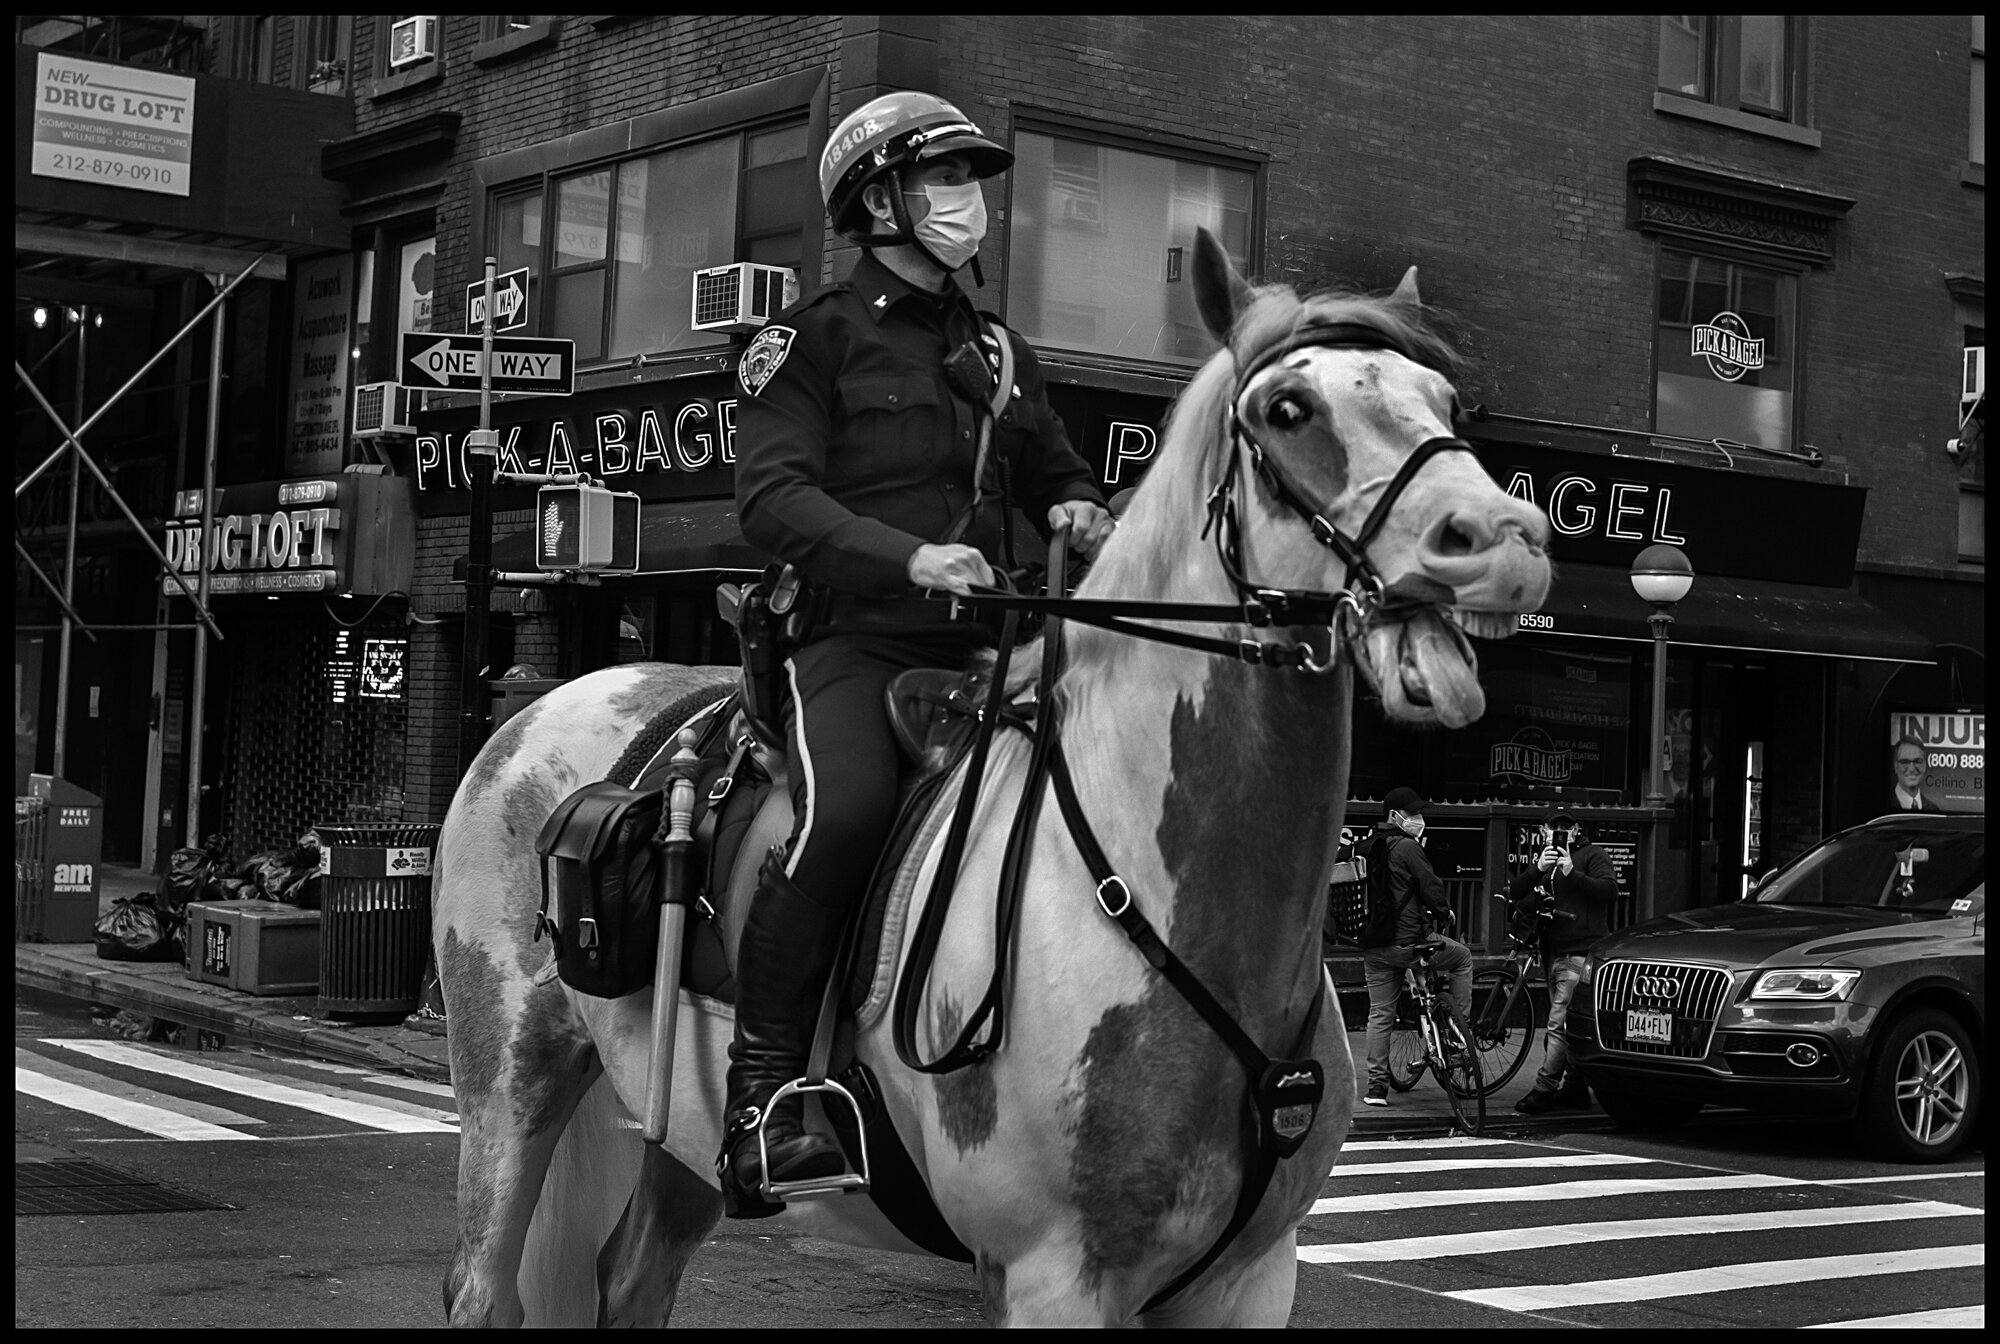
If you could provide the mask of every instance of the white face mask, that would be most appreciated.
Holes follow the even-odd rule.
[[[976,181],[955,186],[928,185],[923,188],[930,205],[929,214],[913,228],[915,236],[944,267],[954,271],[968,262],[975,256],[987,230],[987,215],[980,186]]]
[[[1423,817],[1419,815],[1403,815],[1398,824],[1410,837],[1420,839],[1425,830],[1425,822]]]

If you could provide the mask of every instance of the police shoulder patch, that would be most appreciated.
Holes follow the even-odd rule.
[[[776,373],[784,361],[797,334],[795,328],[779,325],[768,325],[755,336],[743,355],[739,365],[739,381],[746,392],[753,396],[757,395]]]

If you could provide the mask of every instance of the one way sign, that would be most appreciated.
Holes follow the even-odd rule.
[[[573,391],[575,341],[565,338],[497,337],[493,341],[493,392],[568,395]],[[481,383],[482,337],[475,333],[405,333],[401,337],[402,384],[421,389],[479,390]]]
[[[498,334],[518,330],[527,324],[527,289],[530,273],[529,268],[523,267],[496,276],[494,287],[495,311],[494,331]],[[482,328],[485,315],[485,283],[483,279],[466,286],[467,326],[476,331]]]

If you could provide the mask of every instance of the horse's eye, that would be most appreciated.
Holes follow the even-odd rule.
[[[1294,430],[1311,418],[1311,408],[1298,398],[1289,394],[1281,394],[1273,399],[1267,408],[1266,418],[1273,427],[1282,431]]]

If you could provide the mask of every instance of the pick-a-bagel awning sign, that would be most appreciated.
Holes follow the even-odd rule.
[[[569,395],[573,390],[575,341],[561,338],[494,337],[491,389],[496,392],[554,395]],[[465,333],[408,332],[401,334],[401,383],[422,390],[479,390],[481,385],[482,335]]]
[[[37,62],[31,174],[186,197],[190,195],[196,80],[191,77],[73,58],[45,51],[37,54]]]

